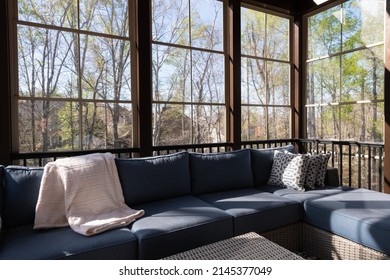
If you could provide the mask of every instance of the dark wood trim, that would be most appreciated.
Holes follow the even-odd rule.
[[[11,119],[11,110],[10,106],[11,104],[10,100],[11,96],[9,79],[10,75],[9,64],[8,33],[8,13],[7,0],[0,0],[0,61],[2,62],[0,66],[0,86],[1,84],[0,93],[0,127],[1,131],[0,144],[0,164],[6,165],[11,163],[12,138]]]
[[[242,0],[241,2],[245,4],[248,4],[252,6],[259,7],[272,11],[288,15],[292,15],[296,13],[295,4],[293,1],[279,0]]]
[[[236,150],[241,148],[241,0],[229,0],[228,10],[229,24],[229,47],[228,51],[229,65],[229,73],[230,77],[229,82],[229,88],[227,91],[229,94],[228,118],[229,129],[228,127],[229,137],[229,142],[233,142],[233,149]]]
[[[296,15],[304,15],[309,13],[314,12],[319,9],[322,9],[323,7],[335,5],[337,4],[337,2],[341,3],[342,2],[349,1],[347,0],[327,0],[329,1],[322,3],[324,4],[317,5],[313,0],[305,1],[307,0],[303,0],[301,1],[295,1],[294,10]]]
[[[292,74],[292,78],[293,86],[291,94],[292,100],[291,99],[292,105],[292,138],[302,138],[302,111],[303,113],[301,106],[303,101],[302,96],[302,78],[301,61],[302,53],[301,51],[302,47],[301,32],[302,18],[303,17],[299,16],[294,18],[291,32],[293,32],[292,37],[293,42],[292,43],[293,48],[292,55],[292,61],[293,65]]]
[[[138,77],[137,104],[138,122],[138,145],[140,149],[140,156],[148,156],[152,154],[153,139],[152,130],[152,78],[151,63],[152,65],[151,50],[151,4],[151,0],[138,1],[137,11],[138,17],[138,40],[137,44],[138,62]]]
[[[387,0],[386,3],[385,26],[385,79],[384,83],[385,87],[384,89],[385,107],[385,114],[384,137],[384,145],[385,155],[390,155],[390,94],[390,0]],[[390,193],[390,156],[384,156],[384,193]]]
[[[313,0],[293,0],[295,1],[289,0],[244,0],[241,2],[247,3],[252,5],[256,5],[267,9],[283,13],[296,16],[305,14],[311,12],[315,11],[316,9],[321,8],[325,6],[334,4],[334,2],[339,2],[343,0],[329,0],[321,5],[317,5]]]

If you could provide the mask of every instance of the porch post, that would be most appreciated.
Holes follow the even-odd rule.
[[[390,0],[386,1],[385,26],[385,79],[384,83],[385,87],[384,89],[385,107],[385,114],[384,137],[384,148],[385,152],[384,163],[384,187],[383,191],[386,193],[390,193]]]
[[[153,138],[152,127],[152,74],[151,67],[152,63],[151,54],[151,0],[138,1],[138,6],[137,10],[138,16],[138,44],[137,48],[138,56],[138,61],[142,61],[142,63],[138,63],[138,78],[137,102],[138,108],[133,108],[136,110],[138,126],[137,136],[138,146],[140,149],[140,156],[150,156],[152,153]]]
[[[304,85],[304,76],[302,72],[302,66],[304,62],[304,50],[305,44],[303,43],[302,26],[302,14],[299,14],[294,17],[294,21],[292,24],[291,33],[292,31],[292,48],[291,53],[293,65],[291,72],[291,84],[292,82],[291,91],[292,116],[291,131],[291,135],[293,139],[305,138],[306,137],[304,128],[306,127],[305,119],[302,115],[304,111],[303,108],[304,96],[306,96],[305,91],[306,87]],[[300,146],[300,143],[296,143],[296,150],[299,150]]]
[[[227,131],[228,135],[228,141],[233,144],[233,149],[236,150],[241,148],[241,0],[229,0],[228,11],[229,32],[228,35],[229,37],[227,50],[228,52],[228,60],[227,64],[229,68],[229,82],[226,96],[226,100],[228,104],[227,113],[228,127]]]
[[[0,164],[5,165],[11,164],[11,154],[12,148],[11,143],[12,139],[11,118],[11,98],[9,67],[9,63],[8,36],[8,13],[7,0],[0,0],[0,41],[1,39],[0,48],[0,61],[2,62],[0,66],[0,82],[1,86],[0,95],[0,126],[1,130],[0,145]]]

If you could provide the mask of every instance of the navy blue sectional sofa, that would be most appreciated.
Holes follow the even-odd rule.
[[[252,231],[260,233],[267,232],[288,226],[303,223],[310,224],[386,254],[390,256],[390,248],[387,240],[390,236],[390,195],[346,187],[328,186],[302,192],[277,186],[266,185],[272,169],[274,150],[294,151],[293,146],[265,149],[245,149],[231,152],[207,154],[180,152],[174,154],[145,158],[123,159],[115,159],[126,203],[133,209],[144,209],[145,215],[127,227],[115,229],[88,237],[77,234],[69,227],[40,230],[33,230],[35,210],[43,169],[17,166],[0,167],[1,195],[0,204],[2,222],[0,246],[0,259],[160,259],[176,253]]]

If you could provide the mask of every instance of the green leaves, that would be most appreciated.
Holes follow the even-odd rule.
[[[376,18],[383,18],[383,11],[384,7],[382,1],[373,1],[367,6],[367,1],[352,0],[319,13],[308,18],[309,29],[308,33],[307,92],[307,104],[312,107],[308,111],[309,126],[308,130],[309,138],[318,137],[327,137],[346,140],[369,141],[384,141],[377,128],[383,125],[384,68],[383,59],[383,29],[377,27],[382,21]]]

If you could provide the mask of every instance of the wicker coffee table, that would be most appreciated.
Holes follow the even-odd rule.
[[[245,234],[210,244],[170,256],[164,259],[169,260],[303,260],[303,258],[297,255],[262,236],[253,232]]]

